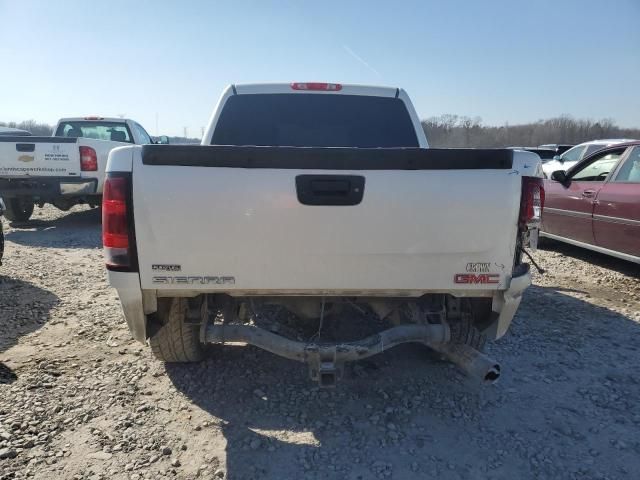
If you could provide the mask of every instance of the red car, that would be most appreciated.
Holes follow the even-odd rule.
[[[566,172],[560,171],[553,172],[550,180],[545,180],[545,200],[542,221],[542,229],[541,236],[561,241],[640,264],[640,141],[614,145],[600,150],[582,160]]]

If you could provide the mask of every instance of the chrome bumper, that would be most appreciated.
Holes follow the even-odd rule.
[[[98,182],[97,178],[66,177],[42,177],[25,176],[21,177],[6,177],[0,178],[0,194],[6,198],[19,197],[25,197],[51,199],[63,196],[76,196],[93,195],[97,193]]]
[[[60,182],[60,195],[70,195],[75,196],[96,194],[96,184],[95,180],[89,180],[82,182]]]

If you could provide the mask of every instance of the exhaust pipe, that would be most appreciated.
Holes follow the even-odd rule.
[[[477,350],[467,345],[463,344],[447,343],[449,344],[432,345],[431,347],[443,355],[448,360],[456,365],[470,377],[480,381],[481,383],[492,384],[498,381],[501,373],[501,369],[500,364],[491,358]]]
[[[218,344],[233,343],[246,343],[289,359],[305,363],[310,367],[310,377],[324,387],[333,387],[341,377],[344,363],[361,360],[383,352],[400,344],[413,342],[422,343],[441,354],[464,371],[468,376],[487,384],[496,382],[500,375],[500,366],[497,362],[473,348],[464,344],[450,343],[450,328],[444,324],[436,324],[418,325],[414,324],[397,326],[357,341],[333,343],[309,343],[292,340],[255,326],[235,324],[204,325],[200,335],[203,342]]]

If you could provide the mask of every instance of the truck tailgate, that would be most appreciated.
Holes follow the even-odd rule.
[[[522,177],[511,167],[512,152],[465,150],[301,148],[249,147],[184,147],[146,146],[133,157],[133,204],[141,281],[143,289],[165,289],[216,290],[246,294],[298,294],[415,295],[425,291],[450,290],[491,290],[506,287],[513,263]]]
[[[36,176],[42,177],[51,176],[59,177],[64,176],[80,176],[80,164],[77,138],[53,137],[18,136],[0,137],[0,177],[13,177]]]

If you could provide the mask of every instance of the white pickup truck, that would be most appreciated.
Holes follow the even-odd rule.
[[[25,221],[30,218],[35,204],[42,205],[49,202],[63,211],[81,202],[96,206],[100,204],[108,153],[114,148],[122,145],[154,143],[151,138],[137,122],[127,119],[91,116],[87,117],[64,118],[59,121],[52,137],[9,135],[0,135],[0,196],[4,199],[6,206],[5,216],[12,221]]]
[[[406,93],[402,89],[320,83],[232,85],[221,96],[200,146],[135,146],[114,149],[109,156],[103,203],[103,241],[110,284],[116,288],[133,338],[150,344],[155,356],[166,362],[200,361],[206,344],[248,343],[309,365],[311,378],[328,387],[342,375],[344,363],[365,358],[404,342],[419,342],[435,350],[481,381],[496,381],[501,371],[498,363],[480,352],[486,339],[499,339],[508,329],[526,287],[530,285],[529,265],[521,261],[523,248],[536,243],[544,194],[540,158],[533,153],[515,150],[429,149],[420,121]],[[361,339],[323,339],[323,323],[341,321],[350,311],[354,317],[366,313],[371,325],[381,325],[381,329]],[[307,342],[275,325],[260,325],[272,308],[316,332]]]

